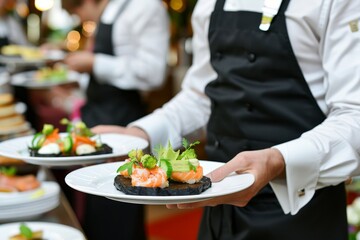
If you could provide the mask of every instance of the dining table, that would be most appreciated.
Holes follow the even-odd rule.
[[[22,218],[19,220],[4,221],[0,222],[0,226],[4,224],[16,222],[33,222],[52,223],[65,225],[76,229],[80,231],[84,236],[84,240],[86,240],[86,236],[76,215],[74,210],[70,204],[63,190],[60,188],[59,199],[59,204],[54,208],[49,211],[43,213],[39,215]],[[56,181],[56,179],[52,172],[50,168],[45,167],[41,167],[39,175],[43,181]]]

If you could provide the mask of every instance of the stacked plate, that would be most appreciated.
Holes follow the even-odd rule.
[[[42,182],[40,187],[34,190],[24,192],[4,193],[0,193],[0,222],[5,222],[17,220],[25,220],[34,217],[38,216],[53,209],[59,205],[60,197],[59,199],[60,189],[59,185],[55,182]]]

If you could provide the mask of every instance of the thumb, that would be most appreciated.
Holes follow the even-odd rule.
[[[222,180],[226,177],[231,173],[236,171],[237,172],[241,171],[241,169],[238,169],[238,167],[235,161],[230,161],[225,164],[212,171],[206,175],[206,176],[210,178],[212,182],[218,182]]]

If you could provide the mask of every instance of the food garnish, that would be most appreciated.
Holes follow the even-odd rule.
[[[62,64],[56,64],[52,67],[45,67],[41,68],[35,72],[35,81],[40,82],[62,82],[67,80],[68,76],[68,71],[66,67]]]
[[[42,240],[43,238],[43,232],[42,230],[34,231],[28,227],[25,223],[21,223],[19,227],[19,229],[20,233],[16,235],[10,237],[9,240]]]
[[[12,167],[0,167],[0,174],[2,174],[8,176],[13,176],[15,175],[17,171],[16,167],[10,166]]]

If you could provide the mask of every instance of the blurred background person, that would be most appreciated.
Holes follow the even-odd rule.
[[[7,45],[12,44],[23,45],[27,45],[28,43],[27,38],[25,34],[25,32],[19,19],[17,19],[15,15],[13,13],[13,9],[17,1],[13,0],[0,0],[0,48]]]
[[[93,21],[97,23],[97,28],[91,45],[85,50],[69,53],[64,61],[70,70],[89,74],[90,78],[86,91],[86,101],[80,112],[81,119],[90,127],[100,124],[109,124],[124,125],[145,115],[147,110],[139,91],[144,90],[151,90],[159,87],[163,84],[165,77],[169,39],[169,19],[165,8],[160,0],[115,0],[111,1],[105,0],[62,0],[63,7],[70,13],[78,15],[82,22]],[[84,229],[89,239],[111,239],[115,236],[120,236],[124,239],[145,239],[144,218],[144,207],[140,205],[135,205],[116,202],[100,197],[87,195],[84,214]]]

